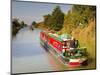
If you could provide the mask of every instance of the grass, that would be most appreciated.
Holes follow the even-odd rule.
[[[95,21],[93,21],[89,23],[88,26],[82,29],[78,28],[73,31],[72,34],[75,38],[79,40],[81,47],[83,47],[83,46],[87,48],[88,56],[90,58],[89,62],[92,64],[92,68],[95,68],[96,64],[95,66],[96,62],[96,39],[95,32],[96,34],[95,29]]]

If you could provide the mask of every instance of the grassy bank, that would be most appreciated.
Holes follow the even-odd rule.
[[[80,44],[80,47],[86,47],[87,49],[88,56],[89,60],[89,66],[87,66],[87,69],[92,68],[90,69],[94,69],[96,66],[96,24],[94,19],[93,21],[89,21],[89,23],[84,26],[86,27],[82,26],[78,26],[77,28],[73,29],[71,33],[70,34],[78,40]],[[66,28],[67,27],[62,27],[64,28],[60,31],[56,33],[60,34],[64,34],[67,33]]]
[[[96,54],[95,53],[96,49],[95,51],[96,47],[95,49],[96,45],[96,41],[95,32],[95,21],[90,21],[92,22],[88,22],[90,23],[86,26],[88,27],[82,28],[81,27],[81,26],[76,28],[76,29],[72,31],[72,36],[73,36],[77,39],[79,40],[80,44],[80,46],[82,46],[86,47],[90,57],[94,58],[95,60],[95,56]]]

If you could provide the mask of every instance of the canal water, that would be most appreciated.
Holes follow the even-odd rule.
[[[40,30],[37,29],[33,30],[33,31],[28,28],[23,28],[25,29],[21,29],[17,35],[12,40],[12,73],[20,73],[35,72],[39,72],[48,71],[52,71],[54,69],[50,63],[48,57],[48,53],[46,53],[46,51],[41,47],[39,37]]]
[[[39,36],[41,30],[37,29],[32,30],[34,31],[30,30],[27,26],[26,28],[21,29],[17,35],[13,38],[12,39],[12,73],[22,73],[37,72],[41,72],[56,71],[70,70],[83,69],[87,69],[92,67],[86,66],[88,67],[69,68],[57,60],[54,56],[49,53],[40,45],[40,41]]]

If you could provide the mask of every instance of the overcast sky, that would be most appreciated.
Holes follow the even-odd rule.
[[[33,21],[39,22],[43,21],[43,15],[50,14],[54,8],[55,6],[59,5],[60,6],[62,11],[65,13],[67,13],[70,8],[71,10],[72,5],[58,4],[44,3],[29,2],[27,2],[23,1],[25,2],[19,1],[13,1],[12,4],[12,18],[17,18],[22,21],[23,20],[26,24],[30,25]]]

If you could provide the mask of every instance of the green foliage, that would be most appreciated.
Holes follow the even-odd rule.
[[[21,21],[20,26],[20,28],[26,27],[28,25],[23,22],[25,21]]]
[[[19,23],[18,18],[17,20],[16,18],[12,20],[12,34],[13,36],[17,34],[20,29],[27,26],[28,25],[23,22],[25,21],[21,21],[21,23]]]
[[[52,22],[51,23],[52,18],[51,20],[51,15],[49,13],[48,15],[44,15],[44,24],[50,26]]]
[[[33,31],[34,28],[37,28],[37,23],[34,21],[33,21],[30,27]]]
[[[96,25],[95,24],[96,11],[96,7],[94,6],[88,6],[78,5],[74,5],[70,11],[69,9],[69,11],[64,17],[64,24],[62,29],[58,32],[56,33],[61,34],[68,33],[72,35],[74,37],[79,40],[80,46],[81,47],[85,47],[87,48],[87,52],[88,52],[90,57],[94,59],[95,59],[95,43],[96,45],[95,40],[96,39],[95,34],[96,34],[95,29]]]
[[[32,25],[35,25],[37,23],[34,21],[33,20]]]
[[[80,26],[84,28],[85,27],[87,26],[90,20],[94,20],[96,15],[96,7],[94,6],[78,5],[74,5],[70,11],[69,9],[69,12],[65,15],[64,20],[64,29],[63,27],[62,31],[66,31],[68,33],[70,33],[75,29]],[[65,30],[65,29],[66,29],[67,30]]]
[[[78,19],[79,22],[83,24],[89,23],[88,22],[88,21],[95,18],[96,14],[96,7],[95,6],[81,5],[74,5],[72,9],[72,12],[78,15],[75,17],[79,16]]]
[[[55,30],[55,31],[59,31],[61,28],[62,30],[64,18],[64,14],[61,10],[59,6],[56,6],[53,11],[51,15],[49,14],[44,16],[44,24],[48,25],[49,28]]]

